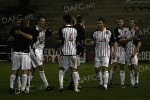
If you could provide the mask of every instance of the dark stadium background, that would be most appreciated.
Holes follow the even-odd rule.
[[[3,100],[28,100],[32,99],[37,100],[41,99],[46,100],[77,100],[98,100],[102,99],[109,100],[149,100],[150,96],[150,86],[149,88],[150,80],[149,74],[150,70],[150,11],[150,0],[0,0],[0,99]],[[88,79],[86,78],[95,74],[93,66],[94,66],[93,59],[94,61],[94,47],[91,42],[90,37],[92,33],[96,28],[96,22],[99,17],[104,17],[106,20],[106,27],[112,30],[116,27],[116,19],[121,17],[125,19],[125,24],[128,25],[129,19],[134,18],[138,20],[140,24],[140,31],[142,38],[142,45],[139,56],[140,88],[134,89],[129,87],[129,72],[126,66],[126,73],[127,71],[126,78],[127,87],[123,91],[120,87],[119,71],[117,71],[116,76],[114,81],[115,85],[115,88],[109,89],[106,91],[99,91],[97,88],[97,81],[93,80],[85,81],[83,85],[83,89],[80,93],[76,94],[72,91],[72,92],[66,90],[61,94],[57,92],[58,84],[58,63],[50,63],[53,62],[57,62],[57,58],[60,53],[55,51],[56,41],[56,36],[46,38],[46,44],[44,52],[45,56],[45,71],[49,81],[56,88],[50,92],[42,91],[33,92],[33,93],[25,95],[10,95],[8,91],[9,87],[9,76],[11,72],[11,62],[7,62],[8,58],[10,58],[10,53],[8,57],[7,51],[6,42],[10,35],[9,33],[14,21],[21,18],[29,19],[31,22],[31,26],[36,24],[36,18],[38,15],[42,15],[46,17],[49,26],[54,30],[58,30],[62,25],[62,15],[69,14],[73,16],[81,15],[85,17],[86,35],[86,46],[87,50],[85,56],[86,54],[86,59],[84,59],[87,63],[81,65],[79,69],[80,74],[82,79]],[[38,74],[37,72],[32,84],[39,86],[42,84]]]
[[[81,15],[85,17],[86,33],[86,48],[87,46],[86,60],[87,62],[92,61],[93,61],[93,53],[94,51],[93,46],[90,42],[90,36],[95,29],[96,27],[96,23],[97,19],[101,16],[105,18],[106,20],[106,25],[109,29],[113,30],[113,29],[116,25],[116,19],[120,17],[125,19],[125,24],[128,25],[128,22],[130,18],[134,18],[138,20],[140,24],[140,29],[142,36],[142,45],[141,50],[139,56],[139,60],[142,62],[150,62],[150,49],[149,45],[150,45],[149,41],[150,37],[150,23],[149,19],[150,13],[150,1],[148,0],[1,0],[0,3],[0,45],[5,45],[7,40],[9,36],[9,32],[12,25],[15,20],[22,18],[30,19],[31,23],[31,26],[35,24],[36,17],[39,15],[44,15],[47,19],[48,25],[54,30],[58,30],[62,25],[62,16],[66,14],[69,14],[76,17],[77,15]],[[55,37],[50,37],[46,38],[46,48],[55,48],[56,42],[56,37],[54,36]],[[3,54],[0,54],[0,59],[4,60],[7,58],[5,54],[1,53]],[[0,52],[6,51],[6,47],[0,46],[1,49]],[[46,61],[49,62],[53,62],[50,60]]]

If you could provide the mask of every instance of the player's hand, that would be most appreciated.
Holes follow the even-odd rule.
[[[83,48],[83,53],[87,52],[86,51],[86,48],[84,46]]]
[[[135,51],[131,56],[131,58],[134,58],[136,54]]]
[[[113,56],[112,54],[114,60],[116,57],[116,52],[113,52]]]
[[[22,31],[19,29],[15,31],[15,34],[22,34]]]
[[[133,37],[132,35],[132,40],[138,40],[138,36],[134,35]]]
[[[39,30],[38,31],[40,32],[44,30],[45,30],[45,28],[39,27]]]

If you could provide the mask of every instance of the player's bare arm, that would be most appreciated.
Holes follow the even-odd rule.
[[[135,49],[134,50],[133,54],[131,56],[132,58],[138,53],[141,46],[141,42],[138,42],[138,43]]]
[[[126,43],[133,40],[136,40],[138,38],[136,36],[132,36],[128,38],[121,38],[119,41],[119,42],[124,43]]]
[[[15,40],[14,39],[14,37],[12,36],[10,36],[7,41],[8,42]]]
[[[114,49],[113,54],[113,58],[117,57],[116,56],[117,49],[118,43],[116,41],[113,45],[113,51]]]
[[[32,40],[33,36],[32,38],[32,35],[26,33],[21,31],[21,29],[20,31],[19,29],[15,31],[15,34],[20,34],[27,38],[28,39]]]
[[[52,32],[52,35],[57,35],[58,31],[56,30]]]

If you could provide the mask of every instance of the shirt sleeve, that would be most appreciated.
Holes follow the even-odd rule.
[[[93,32],[91,36],[91,39],[94,40],[95,40],[95,32]]]
[[[37,40],[38,35],[39,37],[39,32],[37,31],[35,27],[33,27],[32,29],[31,27],[31,32],[33,37],[32,41],[33,39],[33,43],[35,43]]]
[[[136,47],[139,41],[140,43],[141,41],[141,36],[139,32],[140,31],[135,31],[135,35],[137,36],[137,40],[133,40],[133,43]]]
[[[46,29],[45,36],[48,37],[46,36],[51,36],[53,31],[53,29],[52,31],[49,27],[49,29]]]
[[[120,42],[118,41],[122,38],[120,36],[119,38],[119,33],[117,29],[114,29],[114,35],[116,42]]]
[[[116,39],[114,33],[113,34],[110,30],[111,35],[110,42],[115,43],[116,41]]]

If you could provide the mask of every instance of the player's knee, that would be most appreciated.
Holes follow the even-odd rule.
[[[103,66],[102,69],[103,67],[103,72],[108,71],[108,67]]]
[[[44,66],[43,65],[39,65],[38,68],[40,71],[44,71]]]
[[[59,67],[59,70],[66,70],[62,67]]]
[[[97,73],[101,71],[100,70],[99,68],[95,68],[95,72]]]
[[[16,75],[17,74],[17,70],[12,70],[12,75]]]
[[[124,64],[119,64],[120,68],[120,70],[124,70]]]
[[[78,70],[74,68],[70,69],[73,71],[71,72],[77,72]]]

